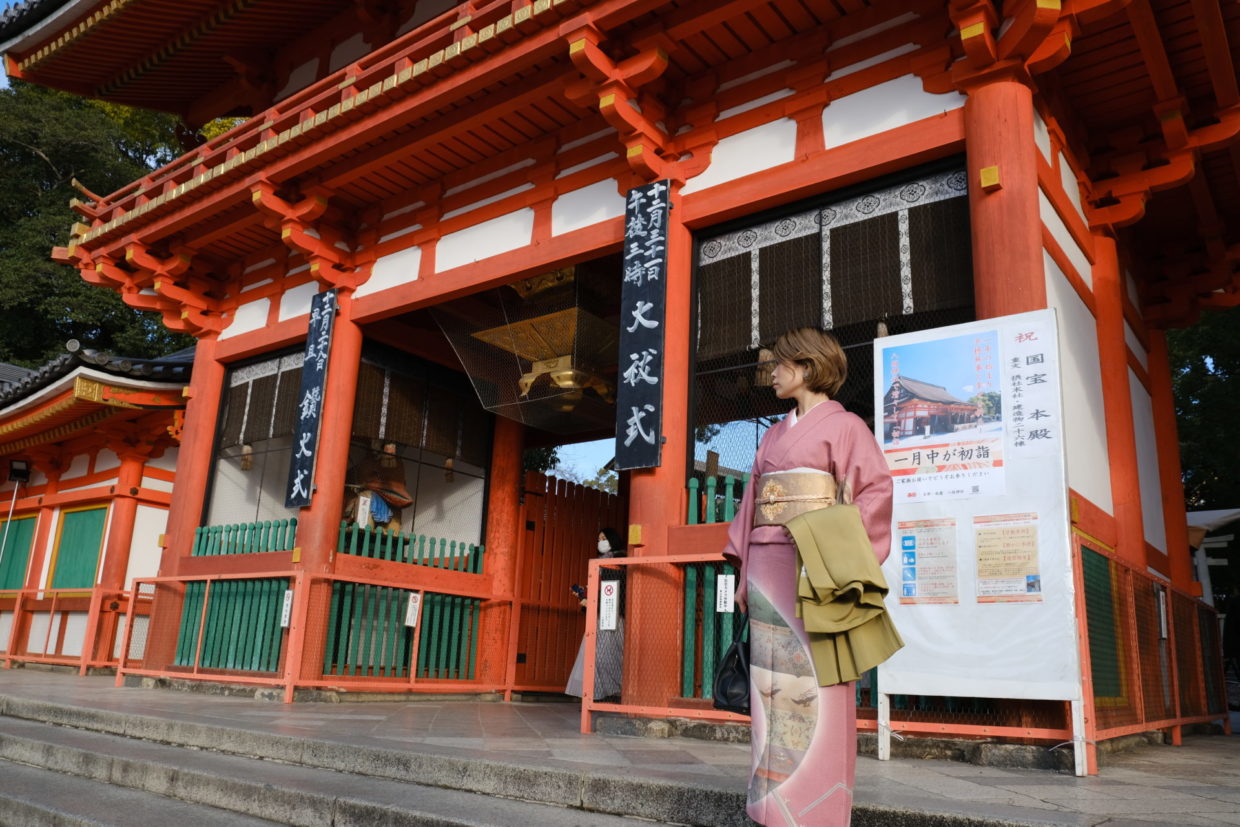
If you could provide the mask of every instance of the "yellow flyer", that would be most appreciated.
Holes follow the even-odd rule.
[[[974,527],[977,571],[977,602],[982,603],[1039,602],[1043,600],[1038,554],[1037,517],[1036,513],[974,516]]]

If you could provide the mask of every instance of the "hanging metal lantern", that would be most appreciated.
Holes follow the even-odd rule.
[[[435,307],[431,313],[453,347],[472,382],[483,406],[489,411],[553,433],[576,433],[613,427],[618,335],[619,263],[601,260],[574,267],[564,268]]]

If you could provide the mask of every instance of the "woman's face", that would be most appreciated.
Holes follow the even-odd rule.
[[[772,375],[772,387],[777,397],[781,399],[793,398],[804,386],[805,367],[792,362],[780,361],[775,364]]]

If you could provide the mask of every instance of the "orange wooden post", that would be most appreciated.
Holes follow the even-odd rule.
[[[222,398],[225,368],[217,358],[218,334],[211,332],[198,339],[195,349],[193,373],[186,391],[188,398],[178,455],[189,460],[179,462],[169,510],[165,540],[158,575],[176,576],[180,559],[190,555],[195,531],[202,518],[205,497],[213,465],[211,461]],[[152,604],[144,661],[149,669],[162,669],[172,663],[179,631],[182,597],[172,590],[161,590]]]
[[[325,381],[320,430],[310,506],[300,510],[293,566],[306,574],[325,574],[333,571],[334,557],[344,505],[345,486],[353,416],[363,340],[361,328],[352,318],[352,290],[340,290],[337,296],[340,310],[335,319]],[[301,656],[297,676],[316,680],[322,675],[323,649],[327,633],[327,609],[330,599],[330,583],[303,576],[297,582],[299,587],[313,592],[295,601],[289,632],[289,657]]]
[[[1114,515],[1116,522],[1116,551],[1120,558],[1141,570],[1145,569],[1146,559],[1139,475],[1123,312],[1123,278],[1119,265],[1115,239],[1107,235],[1095,234],[1096,261],[1093,270],[1093,285],[1096,307],[1096,319]]]
[[[1034,114],[1031,88],[1016,79],[987,79],[970,88],[964,110],[973,248],[975,304],[978,318],[988,318],[1046,308],[1046,297],[1037,171],[1037,149],[1034,139]]]
[[[1194,593],[1192,559],[1188,539],[1186,511],[1181,471],[1181,461],[1168,353],[1165,332],[1152,329],[1149,333],[1148,368],[1157,447],[1167,549],[1170,563],[1170,575],[1174,586],[1188,593]]]
[[[484,684],[505,685],[506,698],[510,699],[515,672],[515,627],[520,621],[513,611],[518,560],[523,532],[521,498],[524,482],[522,459],[524,444],[524,427],[520,422],[497,416],[494,429],[491,464],[488,481],[487,517],[484,550],[484,574],[490,578],[493,598],[483,604],[480,621],[479,678]]]
[[[87,620],[86,636],[83,644],[80,674],[86,674],[90,662],[96,658],[102,631],[100,608],[105,602],[100,599],[104,595],[124,591],[137,511],[137,495],[141,486],[146,454],[123,446],[114,446],[121,461],[111,507],[107,541],[103,554],[103,560],[98,583],[92,596],[91,613]],[[102,636],[103,645],[107,646],[112,642]]]
[[[662,425],[664,441],[660,467],[630,472],[629,505],[630,553],[635,556],[657,556],[675,551],[667,547],[668,527],[684,523],[689,429],[688,409],[692,359],[691,315],[692,237],[679,215],[679,183],[672,186],[672,208],[668,222]],[[679,693],[679,578],[669,578],[663,573],[646,573],[640,565],[628,569],[629,582],[622,692],[624,704],[662,705]]]

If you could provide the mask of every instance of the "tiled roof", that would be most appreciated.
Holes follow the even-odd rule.
[[[116,356],[82,347],[75,339],[66,344],[68,352],[33,370],[0,363],[0,407],[6,406],[50,385],[79,367],[87,367],[114,375],[154,381],[183,384],[189,381],[195,350],[189,348],[158,359],[135,359]],[[6,382],[9,370],[13,372],[13,379]]]
[[[962,400],[957,398],[951,394],[942,386],[924,382],[900,375],[897,380],[901,386],[913,396],[924,400],[952,404],[967,404]]]
[[[39,22],[66,4],[67,0],[22,0],[11,4],[0,13],[0,40],[6,40]]]

